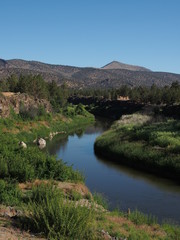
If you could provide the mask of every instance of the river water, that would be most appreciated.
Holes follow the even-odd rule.
[[[98,192],[104,195],[108,200],[110,210],[117,207],[121,210],[125,211],[129,208],[133,210],[137,209],[143,212],[157,216],[160,222],[163,219],[175,223],[180,223],[180,186],[174,182],[166,179],[156,177],[150,174],[146,174],[142,172],[123,166],[111,162],[95,155],[94,150],[94,143],[96,138],[109,127],[109,123],[104,120],[99,121],[97,120],[95,124],[77,132],[65,138],[58,136],[53,139],[48,145],[48,150],[51,154],[55,154],[69,165],[73,165],[73,169],[78,169],[84,173],[86,180],[86,184],[91,191],[92,192]]]

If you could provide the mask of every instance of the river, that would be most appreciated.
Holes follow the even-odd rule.
[[[115,164],[105,159],[96,156],[94,152],[94,143],[96,138],[109,127],[109,123],[104,120],[102,121],[97,120],[95,124],[77,132],[65,138],[58,136],[53,139],[48,145],[48,150],[51,154],[55,154],[69,165],[73,165],[73,169],[78,169],[84,173],[86,180],[86,184],[91,191],[92,192],[97,192],[103,194],[108,200],[110,210],[117,207],[121,210],[127,211],[128,207],[132,210],[138,209],[143,212],[157,216],[160,222],[162,219],[175,223],[180,223],[180,186],[174,182],[163,178],[158,178],[153,175],[144,173],[127,167]]]

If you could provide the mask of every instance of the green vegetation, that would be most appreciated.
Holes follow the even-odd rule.
[[[135,114],[134,115],[130,115],[117,122],[110,130],[106,132],[101,136],[96,139],[95,145],[95,149],[97,153],[101,154],[106,157],[116,160],[117,162],[132,166],[132,167],[137,168],[156,173],[158,175],[163,175],[180,181],[180,122],[176,120],[169,120],[162,122],[155,122],[149,117],[141,115]]]
[[[55,81],[53,81],[49,83],[44,81],[44,80],[41,75],[20,75],[19,77],[15,75],[12,75],[7,79],[3,81],[0,81],[0,91],[2,92],[6,92],[10,91],[11,92],[15,92],[26,93],[40,99],[45,99],[49,100],[52,105],[55,112],[59,112],[60,111],[62,107],[66,106],[67,102],[67,99],[69,95],[69,91],[65,83],[60,86],[59,87]]]
[[[162,88],[158,87],[154,84],[150,87],[141,86],[137,87],[130,87],[126,85],[122,86],[118,89],[84,89],[76,90],[72,91],[71,95],[75,97],[87,97],[87,96],[96,98],[101,100],[102,98],[112,100],[116,100],[119,96],[123,97],[127,97],[128,96],[130,100],[143,103],[160,104],[169,104],[180,103],[180,84],[177,82],[173,82],[170,86],[166,86]]]
[[[1,179],[0,182],[0,203],[3,204],[7,205],[16,206],[20,204],[22,200],[22,193],[18,187],[17,184],[12,182],[10,183]]]
[[[8,141],[8,146],[1,143],[0,152],[1,150],[0,163],[0,177],[7,178],[7,179],[16,180],[19,182],[31,181],[34,179],[54,179],[64,181],[72,180],[77,181],[83,181],[83,177],[79,172],[73,171],[72,167],[67,166],[60,160],[57,161],[55,157],[48,155],[41,151],[36,147],[30,147],[30,146],[26,149],[22,149],[18,147],[18,140],[12,136],[11,139],[1,137],[1,139]]]
[[[59,114],[54,115],[49,121],[45,118],[46,122],[43,126],[44,121],[26,121],[22,120],[18,115],[14,118],[6,119],[0,119],[1,127],[0,142],[1,140],[0,151],[0,178],[12,179],[21,182],[27,181],[35,179],[54,179],[63,181],[67,181],[71,180],[76,181],[83,181],[83,176],[79,172],[75,171],[70,167],[64,164],[62,160],[57,161],[56,157],[52,156],[41,151],[33,144],[33,140],[39,137],[45,138],[49,136],[51,132],[59,132],[65,135],[65,136],[74,130],[78,128],[82,128],[85,124],[93,122],[94,120],[93,116],[87,113],[82,106],[84,116],[80,115],[77,115],[70,119]],[[28,145],[27,149],[24,149],[19,146],[19,141],[23,141]],[[19,120],[17,123],[17,117]]]

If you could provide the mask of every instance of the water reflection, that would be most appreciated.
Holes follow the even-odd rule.
[[[172,192],[180,193],[180,184],[168,179],[161,177],[156,177],[155,175],[148,173],[136,170],[131,168],[109,160],[102,157],[99,157],[96,153],[96,157],[100,163],[107,165],[110,168],[112,168],[122,173],[122,172],[134,179],[146,181],[148,183],[154,185],[154,186],[162,189],[163,190],[174,191]]]
[[[57,152],[59,149],[60,148],[64,150],[65,150],[68,142],[68,136],[66,135],[56,135],[50,142],[50,139],[47,143],[47,147],[46,149],[50,154],[55,155],[57,154]]]

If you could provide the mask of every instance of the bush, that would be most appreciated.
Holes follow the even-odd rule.
[[[51,116],[46,112],[45,107],[41,105],[37,107],[31,106],[29,108],[25,107],[23,103],[21,103],[19,113],[20,118],[23,120],[42,120],[47,118]]]
[[[86,115],[86,111],[87,112],[84,107],[80,102],[76,107],[75,110],[76,114],[81,115]]]

